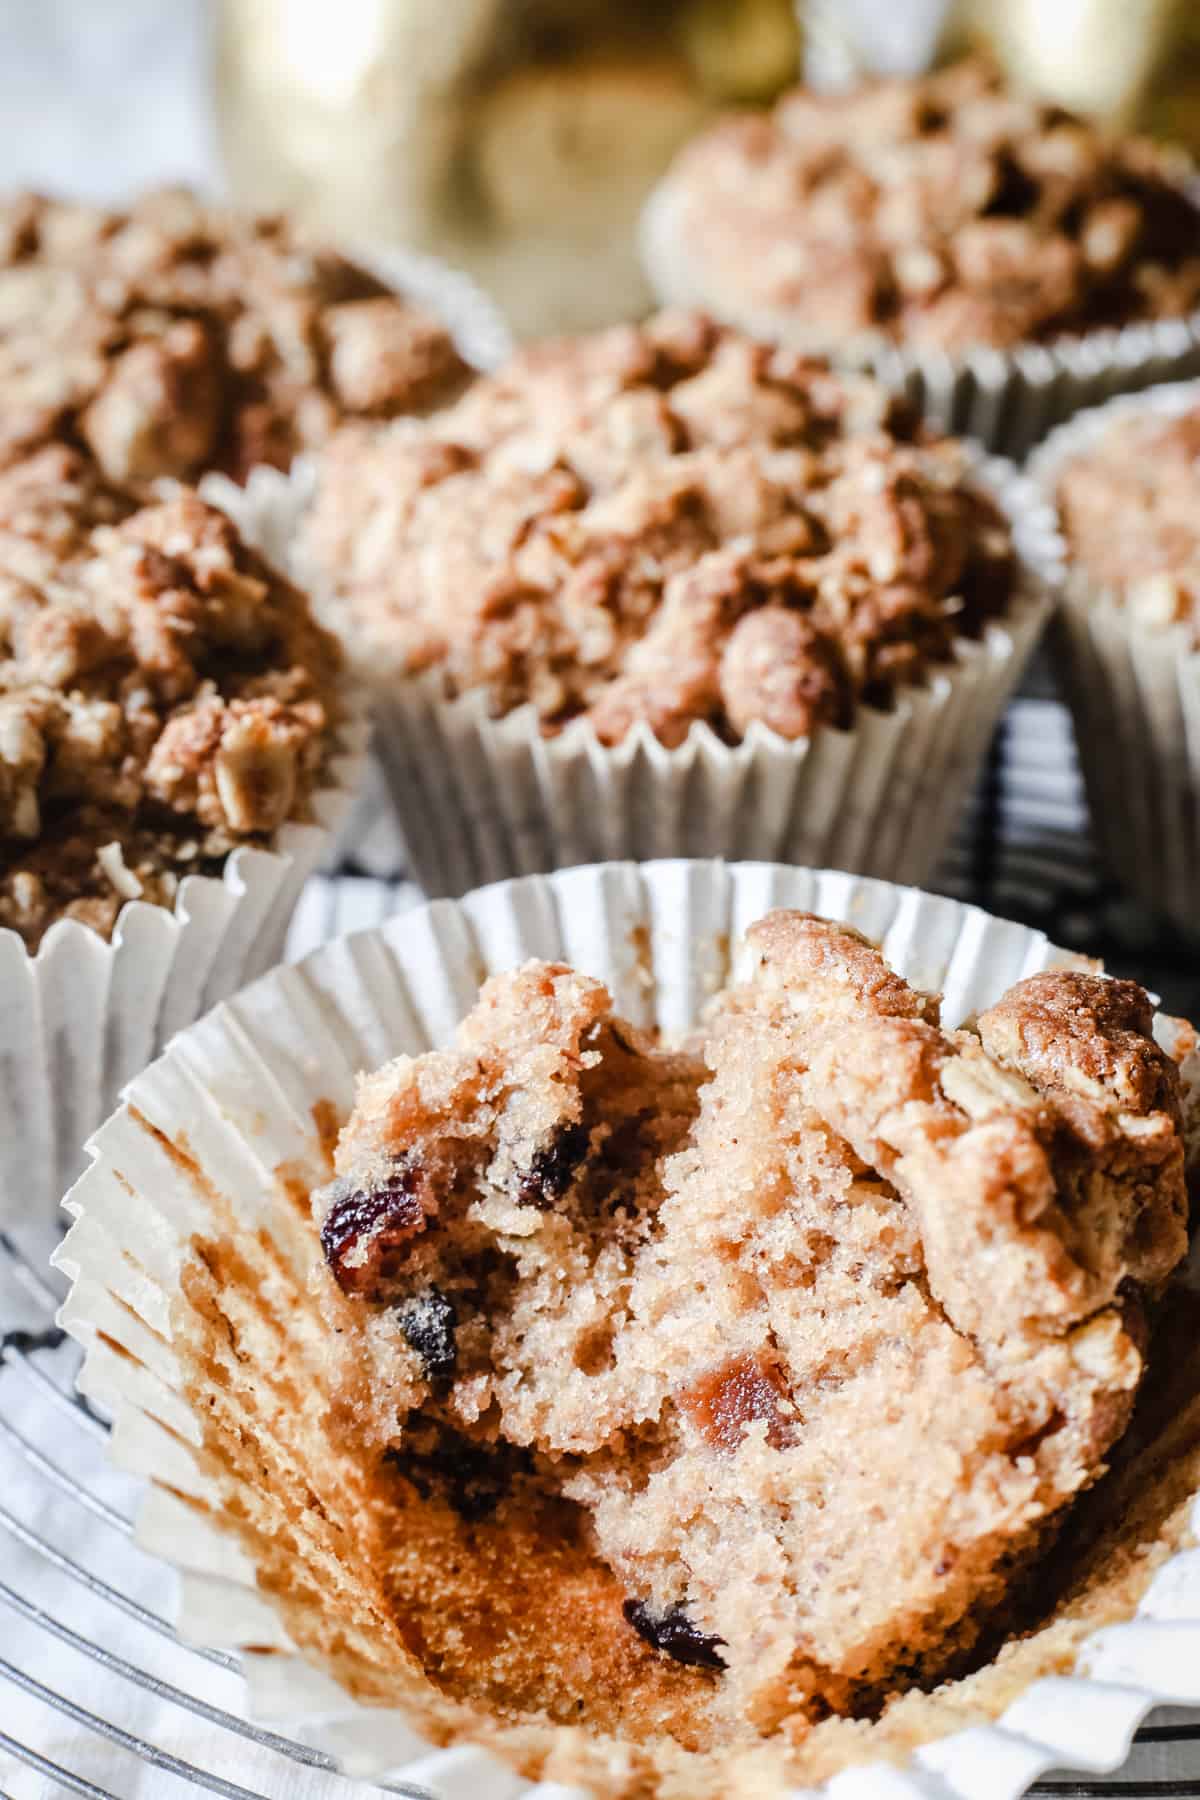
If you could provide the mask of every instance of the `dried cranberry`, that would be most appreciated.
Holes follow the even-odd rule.
[[[578,1166],[587,1153],[590,1132],[586,1125],[579,1123],[562,1129],[548,1146],[535,1154],[528,1170],[521,1178],[518,1187],[519,1203],[545,1210],[565,1193]]]
[[[643,1640],[683,1664],[723,1671],[727,1666],[719,1651],[726,1641],[716,1636],[704,1634],[695,1627],[680,1606],[671,1607],[661,1614],[655,1614],[641,1601],[627,1600],[623,1608],[625,1618]]]
[[[320,1235],[324,1255],[339,1286],[347,1293],[375,1298],[389,1260],[425,1227],[426,1213],[418,1194],[418,1178],[412,1169],[399,1169],[386,1183],[369,1190],[351,1190],[335,1200],[322,1225]]]
[[[399,1312],[399,1323],[405,1338],[420,1359],[426,1379],[431,1382],[448,1379],[453,1375],[456,1363],[456,1344],[457,1312],[450,1300],[435,1286],[405,1302]]]
[[[782,1411],[780,1402],[786,1402],[786,1387],[777,1368],[760,1355],[737,1358],[696,1381],[680,1400],[685,1411],[713,1448],[729,1455],[738,1450],[747,1427],[759,1418],[766,1421],[766,1441],[772,1449],[785,1449],[794,1439],[794,1422]]]

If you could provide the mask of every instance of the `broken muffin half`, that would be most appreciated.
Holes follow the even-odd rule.
[[[1147,1313],[1187,1246],[1177,1067],[1152,1039],[1150,1002],[1137,985],[1070,970],[1021,981],[968,1029],[943,1031],[936,999],[910,988],[853,929],[798,913],[774,913],[749,932],[745,976],[718,998],[698,1039],[671,1050],[617,1017],[603,985],[560,964],[534,963],[488,982],[452,1048],[398,1059],[364,1080],[336,1151],[336,1177],[314,1200],[338,1320],[357,1323],[346,1414],[364,1446],[422,1494],[433,1487],[467,1518],[516,1467],[522,1483],[573,1502],[625,1592],[628,1627],[668,1657],[711,1671],[714,1708],[752,1728],[860,1709],[959,1664],[983,1630],[1007,1620],[1023,1577],[1125,1427],[1147,1359]]]

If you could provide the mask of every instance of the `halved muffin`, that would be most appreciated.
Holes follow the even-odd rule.
[[[1146,1363],[1147,1314],[1187,1247],[1178,1069],[1152,1039],[1150,1004],[1136,984],[1053,971],[1020,982],[970,1028],[944,1033],[935,999],[908,987],[857,932],[800,914],[774,913],[750,931],[748,977],[723,993],[691,1049],[668,1051],[615,1015],[605,987],[560,965],[534,963],[488,984],[453,1049],[399,1060],[364,1080],[336,1153],[337,1178],[313,1202],[330,1271],[329,1318],[341,1334],[346,1428],[410,1498],[529,1540],[529,1520],[565,1498],[583,1511],[582,1538],[618,1579],[629,1629],[666,1656],[706,1671],[691,1699],[709,1734],[799,1733],[831,1712],[852,1716],[962,1666],[980,1634],[1018,1619],[1022,1582],[1125,1428]],[[471,1678],[504,1709],[511,1626]]]

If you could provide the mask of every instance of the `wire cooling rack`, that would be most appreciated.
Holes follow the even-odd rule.
[[[71,1794],[94,1800],[154,1800],[204,1792],[239,1800],[351,1800],[365,1790],[336,1775],[324,1755],[247,1720],[235,1657],[179,1643],[171,1626],[171,1575],[132,1542],[138,1485],[113,1469],[106,1456],[107,1424],[74,1390],[77,1348],[53,1327],[58,1278],[46,1265],[50,1245],[19,1229],[0,1239],[0,1800],[55,1800]],[[1200,951],[1165,939],[1156,926],[1130,912],[1094,869],[1068,723],[1055,701],[1033,694],[1011,707],[969,815],[938,883],[945,891],[1042,927],[1053,939],[1104,957],[1111,968],[1143,979],[1174,1011],[1200,1013]],[[1107,1782],[1050,1776],[1033,1791],[1066,1799],[1097,1795],[1200,1800],[1200,1714],[1165,1708],[1139,1733],[1127,1764]],[[395,842],[376,832],[357,871],[315,880],[302,898],[289,952],[296,956],[331,935],[371,925],[420,897],[402,878]],[[423,1790],[397,1784],[381,1790],[426,1800]]]

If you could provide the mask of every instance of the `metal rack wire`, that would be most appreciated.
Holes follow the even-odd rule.
[[[115,1800],[205,1792],[236,1800],[350,1800],[364,1790],[335,1774],[328,1757],[246,1718],[235,1657],[180,1643],[170,1622],[170,1575],[132,1541],[138,1485],[113,1469],[106,1456],[108,1425],[73,1390],[78,1351],[53,1325],[59,1295],[45,1260],[48,1246],[18,1233],[0,1243],[0,1800],[57,1800],[61,1794]],[[1200,1011],[1200,957],[1130,921],[1093,872],[1065,722],[1052,702],[1033,698],[1014,707],[942,881],[945,890],[1031,922],[1155,986],[1173,1009]],[[1171,1711],[1154,1715],[1122,1771],[1107,1783],[1049,1777],[1034,1792],[1068,1799],[1096,1795],[1200,1800],[1200,1714]],[[297,919],[293,954],[339,931],[366,926],[418,898],[394,870],[382,881],[375,872],[312,883]],[[384,1791],[426,1800],[425,1791],[397,1783]]]

